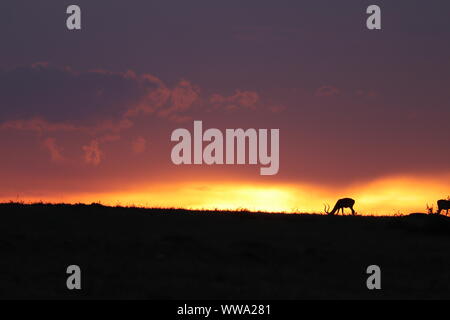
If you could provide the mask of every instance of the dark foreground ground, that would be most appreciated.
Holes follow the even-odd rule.
[[[112,208],[95,205],[87,206],[2,204],[0,208],[0,298],[65,298],[224,299],[396,298],[450,298],[450,218],[420,215],[386,218],[364,217],[334,217],[311,215],[292,215],[241,213],[202,213],[179,210]],[[66,290],[66,267],[73,263],[82,268],[82,290],[77,292]],[[382,273],[382,291],[369,291],[366,287],[366,267],[372,264],[380,265]]]

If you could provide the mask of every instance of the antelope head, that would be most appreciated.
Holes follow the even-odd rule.
[[[330,206],[326,203],[324,203],[324,210],[327,215],[331,215],[330,210]]]
[[[430,207],[427,202],[427,206],[426,204],[428,214],[433,214],[433,211],[434,207],[432,206]]]

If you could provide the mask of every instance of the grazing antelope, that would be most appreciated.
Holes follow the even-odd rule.
[[[329,215],[334,215],[336,212],[336,210],[338,214],[340,209],[343,215],[344,213],[344,208],[350,208],[352,212],[352,215],[356,215],[356,213],[353,208],[355,202],[356,201],[350,198],[342,198],[344,199],[339,199],[336,203],[332,211],[330,213],[329,211],[330,207],[326,205],[325,206],[325,212]]]
[[[450,200],[446,200],[442,199],[437,201],[438,207],[438,209],[437,214],[439,215],[442,210],[446,210],[446,215],[448,215],[448,211],[450,208]]]

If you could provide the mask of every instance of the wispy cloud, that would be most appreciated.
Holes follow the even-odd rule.
[[[251,91],[246,91],[236,90],[235,94],[228,96],[224,96],[220,94],[214,94],[210,96],[209,101],[213,106],[213,108],[224,108],[227,110],[236,110],[244,108],[245,109],[255,110],[258,102],[260,98],[257,92]]]
[[[341,92],[339,89],[333,86],[322,86],[315,91],[315,96],[320,97],[325,97],[336,96],[340,94]]]
[[[103,152],[100,150],[99,141],[97,140],[92,140],[89,144],[82,147],[82,148],[84,152],[84,160],[87,164],[91,164],[95,166],[99,165],[102,160],[103,156]]]
[[[116,72],[100,69],[81,71],[66,67],[58,67],[45,62],[39,62],[27,67],[19,67],[8,70],[0,70],[0,85],[10,90],[1,90],[0,95],[5,107],[0,110],[0,130],[30,132],[36,134],[50,153],[52,161],[63,161],[62,146],[68,151],[79,150],[80,146],[70,142],[69,136],[77,136],[77,141],[84,140],[81,147],[83,162],[96,166],[101,164],[105,157],[102,147],[104,143],[117,141],[125,132],[137,127],[136,123],[142,121],[143,116],[178,123],[191,121],[195,112],[222,110],[231,111],[256,110],[261,100],[260,95],[254,91],[237,89],[230,96],[217,93],[210,95],[203,94],[202,88],[188,80],[181,80],[171,87],[157,77],[147,73],[138,75],[135,71]],[[146,138],[140,137],[130,142],[135,155],[146,150]],[[282,109],[273,107],[270,111],[267,107],[260,110],[278,112]]]
[[[60,162],[64,160],[64,158],[62,155],[62,148],[58,147],[56,143],[56,139],[54,138],[46,138],[43,142],[43,146],[49,151],[51,158],[52,161],[55,162]]]
[[[141,154],[142,153],[146,150],[146,146],[147,142],[145,138],[141,137],[138,137],[132,141],[132,149],[133,153],[137,154]]]

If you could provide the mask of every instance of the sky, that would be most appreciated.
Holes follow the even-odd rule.
[[[426,211],[426,206],[450,195],[450,123],[450,25],[448,1],[405,1],[324,0],[170,1],[79,0],[74,2],[55,0],[27,1],[1,1],[0,8],[0,201],[100,202],[105,204],[197,208],[243,209],[292,212],[322,212],[324,202],[332,205],[338,198],[351,197],[356,200],[355,210],[363,214],[401,214]],[[277,175],[261,176],[257,165],[174,165],[170,156],[175,143],[169,138],[175,129],[186,128],[192,132],[194,120],[203,121],[203,128],[233,129],[237,128],[280,129],[280,169]],[[66,27],[66,8],[73,3],[79,5],[82,13],[82,30],[69,31]],[[368,30],[366,8],[374,3],[381,7],[382,30]]]

